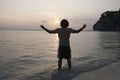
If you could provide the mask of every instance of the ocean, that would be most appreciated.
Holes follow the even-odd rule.
[[[72,69],[68,71],[66,60],[63,60],[62,70],[60,71],[57,70],[57,59],[58,39],[57,34],[49,34],[44,31],[29,31],[9,30],[0,30],[0,80],[70,80],[79,74],[80,74],[102,68],[102,67],[107,66],[108,66],[113,63],[118,62],[120,61],[120,32],[108,32],[88,31],[83,31],[78,34],[71,34],[70,43],[72,52]]]

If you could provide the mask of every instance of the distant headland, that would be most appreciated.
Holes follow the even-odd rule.
[[[100,31],[120,31],[120,9],[117,11],[107,11],[101,14],[101,16],[97,22],[93,25],[93,30]]]

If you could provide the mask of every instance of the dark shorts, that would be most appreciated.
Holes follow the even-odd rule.
[[[70,47],[64,46],[60,46],[58,49],[58,58],[61,59],[65,58],[66,59],[70,59],[71,57],[71,51]]]

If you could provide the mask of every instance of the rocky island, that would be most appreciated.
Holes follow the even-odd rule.
[[[117,11],[107,11],[101,14],[101,16],[97,22],[93,25],[93,30],[100,31],[120,31],[120,9]]]

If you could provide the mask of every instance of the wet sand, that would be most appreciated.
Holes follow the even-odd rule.
[[[87,72],[80,74],[71,80],[120,80],[120,62],[115,62],[117,63],[114,63],[110,65],[103,67],[103,68],[88,72]]]

